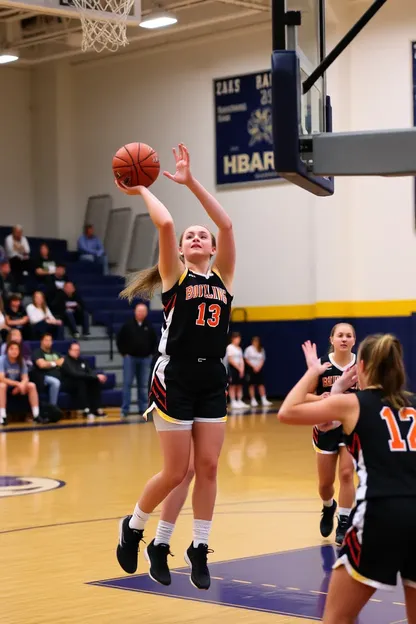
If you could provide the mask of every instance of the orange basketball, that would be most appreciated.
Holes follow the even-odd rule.
[[[157,152],[148,145],[144,143],[131,143],[125,145],[119,149],[113,157],[112,166],[115,178],[122,182],[127,186],[131,187],[140,185],[148,187],[157,179],[160,171],[160,167],[159,158]]]

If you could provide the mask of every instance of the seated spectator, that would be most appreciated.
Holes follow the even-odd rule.
[[[61,368],[65,359],[60,354],[53,349],[53,339],[51,333],[47,333],[41,338],[40,347],[34,351],[33,356],[34,365],[32,371],[31,376],[37,387],[39,393],[43,392],[46,385],[48,387],[49,403],[53,405],[57,405],[61,381]]]
[[[58,290],[56,297],[52,305],[53,309],[57,316],[62,319],[64,323],[69,329],[74,338],[80,338],[77,326],[81,324],[84,336],[89,336],[89,316],[82,299],[78,294],[72,282],[66,282],[62,290]]]
[[[12,294],[9,299],[6,308],[5,318],[7,326],[11,329],[15,328],[21,331],[24,339],[31,340],[32,334],[29,318],[22,304],[22,297],[18,294]]]
[[[23,342],[22,334],[20,330],[15,328],[11,328],[9,332],[7,337],[7,341],[1,345],[0,352],[1,356],[6,354],[7,345],[11,342],[15,342],[21,345],[21,350],[22,356],[26,364],[29,372],[33,365],[31,351],[30,347],[27,343]]]
[[[23,277],[27,276],[30,270],[30,248],[28,240],[23,234],[23,229],[21,225],[17,225],[12,228],[12,233],[5,238],[5,246],[6,254],[9,260],[12,273],[15,279],[17,284],[21,285],[24,281]]]
[[[2,297],[0,295],[0,334],[3,341],[6,341],[8,333],[10,329],[10,328],[7,323],[4,311],[4,306]]]
[[[55,337],[63,336],[62,327],[62,320],[56,319],[46,304],[44,294],[40,291],[34,291],[32,298],[33,303],[29,304],[26,309],[32,329],[34,337],[38,338],[46,332],[48,332]]]
[[[79,237],[77,245],[78,252],[80,253],[80,259],[98,263],[103,267],[103,273],[108,275],[108,262],[103,245],[99,238],[94,233],[94,227],[90,224],[84,225],[84,234]]]
[[[42,243],[39,248],[39,255],[34,264],[34,270],[37,281],[43,284],[47,282],[47,278],[55,274],[56,268],[56,264],[54,260],[50,257],[50,253],[48,245],[46,243]]]
[[[5,302],[10,295],[15,289],[15,287],[11,273],[10,263],[6,260],[5,262],[0,263],[0,294],[3,298]]]
[[[73,342],[70,347],[62,365],[62,377],[63,389],[75,397],[77,408],[83,411],[83,416],[106,416],[105,412],[99,407],[101,403],[101,385],[106,382],[107,378],[105,375],[95,373],[84,359],[80,357],[80,346],[78,342]]]
[[[58,292],[63,289],[64,285],[69,279],[67,275],[65,266],[60,264],[56,266],[55,274],[50,276],[46,283],[45,290],[45,295],[49,306],[52,307],[52,304],[55,299]]]
[[[22,358],[21,347],[17,342],[10,342],[7,347],[6,354],[0,357],[0,424],[6,424],[6,405],[11,396],[16,397],[27,397],[29,401],[33,416],[34,421],[39,422],[39,398],[35,384],[29,381],[27,366]]]

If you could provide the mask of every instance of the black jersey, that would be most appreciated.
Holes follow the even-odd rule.
[[[327,392],[331,392],[331,389],[336,380],[340,378],[345,370],[347,370],[356,363],[356,358],[355,354],[352,354],[352,358],[350,362],[347,366],[341,367],[335,363],[332,352],[329,354],[320,358],[321,363],[329,362],[331,365],[324,373],[319,376],[318,383],[316,390],[316,395],[321,395]],[[347,391],[352,392],[356,390],[357,386],[356,385]]]
[[[393,408],[383,400],[382,389],[368,389],[357,392],[360,408],[359,420],[353,432],[348,436],[347,441],[348,448],[354,459],[359,480],[359,486],[356,493],[357,501],[367,500],[377,498],[416,496],[416,396],[410,395],[410,406],[399,410]]]
[[[177,283],[168,291],[162,294],[162,301],[164,308],[164,323],[159,348],[159,353],[173,356],[206,358],[211,357],[220,358],[224,357],[228,340],[228,336],[232,297],[226,289],[219,274],[215,269],[205,276],[186,269]]]

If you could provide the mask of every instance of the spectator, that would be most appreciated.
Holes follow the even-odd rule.
[[[50,276],[55,274],[56,268],[56,263],[50,256],[49,246],[45,243],[41,243],[39,250],[39,256],[36,261],[34,266],[36,278],[38,282],[45,284]]]
[[[101,385],[105,383],[107,379],[105,375],[95,373],[86,361],[80,357],[80,346],[78,342],[73,342],[70,347],[62,365],[62,377],[64,390],[70,393],[75,399],[78,409],[82,409],[84,417],[90,416],[97,416],[102,417],[106,415],[104,411],[100,408],[101,400]]]
[[[11,329],[15,328],[21,331],[24,339],[30,340],[32,335],[29,318],[22,305],[22,297],[18,294],[12,294],[9,299],[6,309],[5,319],[7,326]]]
[[[37,338],[46,332],[50,332],[55,337],[62,335],[62,330],[60,331],[62,324],[62,320],[55,318],[46,303],[44,295],[41,291],[34,291],[32,298],[32,303],[28,305],[26,309],[34,335]]]
[[[72,282],[66,282],[62,290],[58,290],[57,294],[52,306],[57,316],[61,318],[75,339],[80,337],[78,330],[77,325],[82,325],[83,332],[83,336],[89,336],[89,316],[82,299],[78,294]]]
[[[226,354],[229,376],[229,386],[230,404],[232,409],[237,409],[249,407],[242,399],[243,393],[244,369],[245,371],[243,352],[240,345],[241,343],[241,335],[237,332],[233,332],[231,335],[231,341],[226,350]]]
[[[17,225],[12,228],[12,233],[5,238],[5,250],[10,263],[11,270],[17,284],[21,284],[23,280],[23,276],[27,276],[30,269],[30,248],[28,240],[23,234],[22,226]]]
[[[123,399],[121,411],[123,417],[128,416],[131,402],[131,388],[135,376],[137,380],[138,408],[140,413],[144,413],[148,406],[148,385],[152,356],[156,352],[157,344],[157,338],[156,333],[151,324],[147,319],[148,309],[145,304],[137,304],[134,313],[134,317],[124,323],[117,336],[117,346],[120,353],[123,357]]]
[[[15,328],[11,328],[8,334],[7,338],[7,342],[2,344],[0,350],[0,356],[5,355],[7,347],[10,342],[15,342],[21,345],[21,350],[22,356],[26,364],[29,372],[33,365],[30,346],[27,343],[23,342],[22,334],[20,330]]]
[[[65,283],[69,280],[67,275],[65,266],[60,264],[56,265],[55,275],[50,275],[46,284],[45,295],[49,306],[51,306],[56,297],[58,292],[63,289]]]
[[[94,227],[90,224],[84,225],[84,234],[79,237],[77,247],[80,254],[80,259],[99,263],[103,268],[103,273],[108,275],[108,260],[102,243],[94,233]]]
[[[6,319],[4,312],[4,306],[2,297],[0,297],[0,334],[3,341],[5,341],[10,328],[7,324]]]
[[[0,264],[0,294],[3,298],[3,300],[7,300],[11,293],[14,289],[14,283],[11,274],[10,264],[7,259],[6,261]]]
[[[0,424],[6,424],[6,407],[8,400],[11,396],[18,397],[28,397],[32,412],[34,421],[39,422],[39,399],[35,384],[29,380],[27,367],[23,359],[21,351],[21,345],[16,342],[10,342],[7,347],[6,354],[0,357]]]
[[[258,336],[254,336],[251,341],[251,345],[244,350],[244,357],[247,367],[249,389],[249,393],[252,407],[257,407],[258,403],[256,399],[256,386],[258,389],[261,401],[263,407],[268,407],[273,404],[267,399],[264,381],[264,365],[266,357],[264,348],[262,347],[260,338]]]
[[[61,381],[61,368],[65,359],[58,353],[53,350],[53,339],[51,333],[47,333],[41,338],[40,347],[34,351],[33,356],[34,366],[32,372],[32,378],[35,382],[40,394],[44,389],[46,385],[48,387],[49,401],[50,405],[57,405]]]
[[[1,244],[0,246],[0,264],[7,262],[8,262],[7,256],[5,250],[5,249]]]

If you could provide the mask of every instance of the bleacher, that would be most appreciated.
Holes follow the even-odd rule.
[[[122,324],[131,317],[134,305],[117,297],[124,285],[124,278],[116,275],[103,275],[100,267],[91,262],[79,261],[77,252],[69,251],[66,240],[61,239],[34,237],[27,236],[31,249],[31,258],[36,257],[41,243],[46,242],[49,246],[51,258],[66,265],[68,277],[74,281],[91,317],[91,336],[87,339],[80,339],[81,353],[97,371],[106,374],[107,380],[102,389],[102,407],[120,407],[122,402],[122,359],[115,346],[115,337]],[[149,319],[154,325],[156,331],[160,332],[162,321],[162,311],[149,310]],[[54,340],[54,349],[64,355],[67,351],[71,340]],[[66,393],[60,392],[58,404],[63,409],[71,409],[71,397]],[[0,245],[11,231],[11,226],[0,226]],[[29,292],[39,288],[34,277],[28,281]],[[39,346],[39,341],[28,341],[32,351]],[[135,390],[132,395],[132,409],[136,400]],[[110,340],[113,344],[113,355],[111,347]]]

